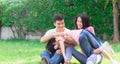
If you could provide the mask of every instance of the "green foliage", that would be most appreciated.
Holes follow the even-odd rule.
[[[108,0],[107,1],[103,0],[70,0],[37,0],[10,0],[12,1],[6,0],[1,0],[0,3],[0,11],[2,11],[2,15],[0,15],[1,18],[2,16],[2,22],[3,26],[17,26],[19,28],[18,31],[19,33],[23,28],[24,27],[26,31],[44,30],[47,30],[54,27],[52,17],[53,19],[54,14],[59,13],[63,14],[65,16],[65,20],[66,26],[67,27],[70,29],[74,29],[74,20],[76,16],[80,13],[85,13],[89,15],[91,22],[92,25],[95,29],[96,35],[101,36],[102,38],[103,34],[105,34],[109,37],[112,36],[113,32],[113,28],[112,11],[112,2]]]

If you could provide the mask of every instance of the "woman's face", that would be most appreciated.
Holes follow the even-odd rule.
[[[77,20],[76,24],[77,24],[78,29],[81,29],[83,27],[82,22],[82,21],[81,17],[78,17]]]

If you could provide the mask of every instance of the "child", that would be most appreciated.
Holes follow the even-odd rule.
[[[53,39],[50,39],[46,45],[46,50],[47,50],[49,54],[43,53],[41,54],[48,55],[50,56],[48,57],[46,57],[41,55],[42,57],[42,64],[54,64],[49,61],[54,61],[53,56],[56,60],[57,59],[62,61],[58,62],[58,64],[62,63],[63,64],[64,62],[64,61],[63,57],[59,59],[58,58],[58,54],[55,53],[57,53],[61,54],[61,50],[58,48],[55,49],[56,43],[56,42],[55,38],[51,38]],[[61,57],[60,55],[59,57]],[[57,55],[57,56],[56,57],[56,55]],[[56,62],[56,61],[55,60],[55,62]]]

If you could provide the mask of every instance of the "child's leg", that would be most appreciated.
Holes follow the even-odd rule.
[[[105,50],[109,53],[114,54],[114,51],[113,50],[107,41],[106,41],[102,44],[103,45],[98,48],[102,51],[103,50]]]
[[[60,48],[62,52],[62,54],[64,58],[65,63],[68,64],[68,60],[65,54],[65,48],[64,41],[60,40],[59,39]]]

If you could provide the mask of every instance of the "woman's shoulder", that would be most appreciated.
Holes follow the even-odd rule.
[[[94,27],[92,26],[90,26],[85,29],[93,33],[94,34],[95,34],[94,29]]]
[[[94,30],[94,27],[92,26],[90,26],[84,29],[88,30]]]
[[[89,26],[89,27],[86,28],[88,29],[94,29],[94,27],[93,26]]]

